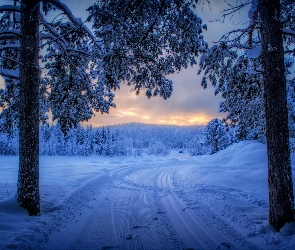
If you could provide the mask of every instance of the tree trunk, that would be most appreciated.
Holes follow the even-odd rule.
[[[21,0],[21,27],[20,50],[20,82],[19,105],[19,164],[18,187],[17,195],[20,205],[28,210],[30,215],[37,215],[40,211],[39,178],[39,68],[38,64],[39,42],[39,6],[40,0]]]
[[[280,0],[259,0],[259,10],[261,22],[262,48],[262,61],[264,72],[263,74],[265,95],[264,100],[266,119],[266,137],[267,143],[268,165],[269,204],[269,222],[278,231],[288,222],[294,221],[294,202],[292,176],[290,159],[289,142],[288,116],[286,92],[286,84],[284,60],[284,55],[282,31],[282,25],[280,21]]]

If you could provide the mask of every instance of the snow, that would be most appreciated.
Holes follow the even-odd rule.
[[[1,7],[0,5],[0,9],[1,13],[3,11],[20,11],[20,7],[19,6],[7,5],[2,5]]]
[[[295,31],[289,28],[283,28],[283,32],[287,35],[295,36],[293,35],[295,35]]]
[[[187,153],[172,152],[169,156],[152,156],[144,154],[140,157],[109,157],[91,156],[87,157],[45,156],[40,158],[41,215],[32,217],[23,209],[18,206],[15,196],[18,166],[18,158],[14,156],[0,156],[0,245],[4,249],[154,249],[229,249],[295,249],[295,222],[286,225],[277,233],[268,222],[267,158],[265,145],[257,142],[244,141],[232,145],[226,149],[215,154],[190,157]],[[291,155],[294,163],[295,155]]]
[[[255,59],[259,58],[259,55],[260,57],[262,51],[262,47],[261,44],[258,44],[257,46],[251,49],[247,50],[247,54],[248,58]]]
[[[251,21],[253,20],[253,16],[255,12],[256,11],[257,11],[258,2],[257,0],[253,0],[251,4],[251,7],[248,13],[248,16]]]
[[[19,70],[11,70],[0,68],[0,75],[6,77],[18,78],[19,76]]]

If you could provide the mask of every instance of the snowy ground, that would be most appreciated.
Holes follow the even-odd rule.
[[[18,162],[18,157],[0,156],[0,249],[229,249],[295,249],[295,223],[288,224],[278,234],[267,222],[268,211],[267,192],[267,162],[265,145],[259,143],[246,141],[234,145],[214,155],[193,157],[176,152],[166,157],[147,156],[132,158],[77,157],[41,157],[40,162],[41,216],[30,217],[25,210],[19,207],[15,198]],[[295,164],[295,155],[292,160]]]

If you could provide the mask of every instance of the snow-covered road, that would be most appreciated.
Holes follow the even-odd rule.
[[[174,155],[166,157],[145,157],[133,159],[124,159],[69,157],[43,157],[41,176],[41,187],[42,215],[37,217],[28,217],[25,211],[17,207],[15,197],[0,200],[0,234],[6,238],[0,240],[0,244],[5,248],[30,249],[229,249],[295,249],[295,234],[294,223],[285,226],[281,232],[275,232],[267,221],[268,206],[267,201],[267,170],[264,144],[245,142],[233,146],[212,156],[190,157],[186,155]],[[8,162],[14,162],[8,157],[3,157],[7,162],[3,177],[9,180],[6,187],[0,189],[1,194],[13,192],[9,183],[13,180]],[[253,156],[260,154],[258,158]]]
[[[144,166],[141,164],[134,164],[122,165],[111,170],[105,170],[105,175],[101,176],[84,186],[79,198],[75,195],[76,204],[70,204],[72,210],[69,217],[68,209],[61,209],[56,219],[61,222],[59,227],[49,236],[49,240],[42,245],[46,249],[139,249],[184,249],[186,246],[181,237],[174,228],[170,213],[171,211],[162,200],[167,192],[167,183],[161,178],[172,169],[171,164],[165,164],[161,165],[153,163],[148,163]]]
[[[68,208],[63,208],[55,218],[54,224],[60,224],[54,232],[50,234],[49,240],[42,245],[46,249],[114,249],[183,249],[187,248],[198,249],[216,249],[223,245],[227,245],[225,239],[205,222],[193,209],[188,208],[186,203],[181,198],[177,197],[177,193],[173,184],[173,179],[178,169],[183,168],[185,163],[175,160],[168,163],[159,163],[133,164],[123,165],[112,170],[105,170],[105,174],[95,179],[80,189],[81,193],[78,198],[76,192],[66,205],[73,210],[69,213]]]

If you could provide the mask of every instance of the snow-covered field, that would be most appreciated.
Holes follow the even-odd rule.
[[[295,249],[295,223],[288,224],[278,233],[267,223],[268,211],[267,168],[266,146],[256,142],[243,141],[213,155],[191,157],[186,154],[173,153],[165,157],[145,156],[132,158],[82,157],[41,157],[40,164],[41,216],[30,217],[25,210],[19,207],[15,198],[18,164],[18,157],[0,156],[0,249],[229,249]],[[295,155],[291,157],[295,164]]]

